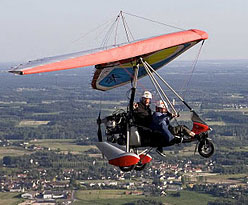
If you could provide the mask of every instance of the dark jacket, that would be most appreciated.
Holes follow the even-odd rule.
[[[147,106],[142,103],[143,102],[137,102],[138,106],[135,110],[134,108],[134,112],[133,114],[135,123],[138,125],[146,127],[149,127],[152,121],[152,113],[149,105]]]
[[[154,112],[152,116],[152,120],[151,127],[152,130],[161,132],[165,138],[167,142],[171,142],[170,141],[175,138],[174,137],[170,131],[169,132],[170,121],[172,117],[173,116],[169,113],[163,114],[159,112]]]

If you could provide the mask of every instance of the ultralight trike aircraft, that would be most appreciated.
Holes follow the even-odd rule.
[[[113,114],[101,119],[100,113],[97,120],[98,128],[98,141],[97,146],[106,157],[111,165],[118,166],[123,171],[138,170],[142,170],[152,159],[149,154],[153,148],[171,146],[178,143],[187,143],[195,141],[198,142],[196,148],[201,156],[208,158],[214,153],[214,145],[208,137],[209,127],[172,87],[160,76],[157,70],[170,62],[187,50],[198,43],[203,42],[208,38],[208,34],[202,30],[191,29],[144,39],[113,46],[106,49],[100,48],[85,52],[84,51],[70,54],[46,58],[28,62],[27,64],[17,66],[9,72],[16,74],[23,75],[61,70],[91,66],[95,66],[95,72],[92,81],[92,88],[97,90],[106,91],[126,84],[131,82],[131,90],[129,104],[126,110],[116,110]],[[179,115],[160,84],[162,83],[168,87],[174,94],[191,112],[193,125],[192,131],[197,134],[197,137],[181,136],[180,142],[166,143],[160,133],[153,130],[135,125],[133,117],[133,106],[137,85],[137,80],[148,75],[162,101],[167,102],[172,110],[175,116]],[[101,124],[105,124],[105,133],[107,137],[107,141],[103,141],[101,128]],[[123,17],[121,12],[119,16]],[[142,151],[138,150],[143,147]],[[124,27],[127,24],[123,23]]]

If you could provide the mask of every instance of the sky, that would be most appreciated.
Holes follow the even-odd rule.
[[[103,40],[100,34],[104,35],[107,30],[93,30],[99,27],[103,28],[104,23],[113,21],[117,15],[121,10],[133,14],[186,29],[194,28],[206,31],[209,35],[209,39],[205,43],[201,53],[200,60],[225,60],[248,59],[246,48],[248,44],[248,0],[152,0],[64,0],[0,0],[0,50],[1,48],[0,63],[26,61],[44,57],[73,52],[79,50],[88,50],[89,48],[100,47]],[[144,36],[151,35],[162,34],[170,31],[167,27],[156,24],[157,28],[149,22],[127,16],[126,19],[130,28],[136,39]],[[182,60],[193,59],[197,52],[196,50],[191,54],[187,54],[182,56]]]

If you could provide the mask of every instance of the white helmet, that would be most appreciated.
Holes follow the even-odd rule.
[[[156,102],[156,107],[160,108],[164,108],[168,109],[168,107],[167,103],[161,100],[160,100]]]
[[[152,95],[151,92],[147,91],[144,91],[144,92],[142,96],[143,98],[147,98],[152,99]]]

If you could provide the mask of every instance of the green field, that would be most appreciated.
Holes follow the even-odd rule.
[[[181,191],[180,193],[180,197],[176,197],[172,195],[174,193],[170,192],[167,196],[153,197],[142,195],[136,196],[128,194],[125,193],[127,192],[131,192],[131,190],[85,190],[83,191],[77,191],[75,195],[76,200],[73,204],[77,205],[82,204],[99,204],[103,205],[112,204],[122,204],[139,200],[151,200],[160,201],[168,205],[183,205],[187,204],[196,205],[202,204],[200,205],[207,205],[208,202],[216,200],[216,197],[212,197],[211,195],[188,191]]]
[[[214,182],[230,183],[236,183],[234,184],[242,183],[242,178],[243,180],[246,176],[247,178],[247,174],[229,174],[226,175],[222,174],[224,175],[217,174],[219,175],[215,175],[209,176],[207,177],[207,181],[209,182],[216,183]]]
[[[60,150],[60,152],[66,153],[70,152],[73,154],[79,154],[84,152],[90,149],[97,149],[96,146],[92,145],[77,145],[74,141],[74,140],[69,139],[63,140],[65,139],[55,139],[57,140],[49,139],[45,139],[43,140],[34,140],[29,142],[30,145],[33,144],[37,146],[46,147],[51,149],[52,150]],[[23,148],[19,147],[12,146],[9,146],[5,147],[0,147],[0,159],[1,159],[5,156],[21,156],[25,154],[32,154],[33,152],[34,151],[29,151]],[[92,154],[94,157],[95,155],[99,157],[98,154]]]
[[[20,156],[26,154],[31,154],[32,152],[22,149],[20,149],[16,147],[0,147],[0,159],[1,159],[5,156]]]
[[[222,152],[248,152],[248,146],[238,146],[236,147],[229,147],[231,148],[223,147],[217,147],[218,150]],[[227,139],[231,141],[232,136],[228,137],[223,137],[223,139]],[[236,138],[234,137],[233,137],[234,139]]]
[[[75,195],[76,201],[72,204],[78,205],[83,204],[87,205],[87,204],[91,205],[92,204],[97,204],[101,205],[110,204],[123,204],[129,202],[135,201],[139,199],[144,199],[145,197],[144,195],[138,196],[128,195],[124,193],[129,192],[131,191],[125,190],[83,190],[85,191],[80,190],[82,191],[77,191]]]
[[[63,152],[81,153],[82,153],[92,148],[95,149],[96,149],[96,147],[92,145],[77,145],[74,141],[76,140],[70,139],[45,139],[41,140],[30,141],[30,144],[34,144],[35,145],[49,148],[52,150],[58,150],[58,149]]]
[[[27,120],[22,120],[22,122],[21,120],[17,126],[18,127],[37,127],[41,125],[46,125],[51,121],[41,121]]]
[[[18,197],[19,195],[19,193],[14,193],[4,192],[0,192],[0,205],[15,205],[19,203],[23,202],[23,199],[22,199]]]
[[[219,126],[224,126],[227,124],[225,122],[221,121],[207,121],[207,124],[210,126],[214,125]]]
[[[33,113],[32,116],[36,116],[49,115],[58,115],[61,113],[59,112],[52,112],[48,113]]]
[[[243,152],[248,152],[248,146],[243,146],[245,147],[235,147],[235,149],[233,150]]]
[[[99,104],[114,105],[119,105],[123,103],[126,103],[126,101],[113,101],[103,100],[105,101],[99,100],[76,100],[77,102],[81,102],[95,104]]]
[[[187,204],[194,205],[199,205],[199,204],[203,205],[207,205],[209,201],[214,201],[218,198],[212,196],[208,194],[203,194],[195,192],[189,191],[180,191],[180,197],[173,197],[170,192],[169,196],[163,197],[161,199],[162,202],[167,204],[174,205],[183,205]]]
[[[178,151],[179,152],[175,154],[173,150],[166,150],[166,146],[164,149],[164,153],[167,154],[165,155],[169,157],[172,156],[176,156],[174,155],[182,157],[190,156],[193,156],[194,154],[195,147],[195,143],[192,143],[192,145],[183,147],[182,149]],[[197,151],[196,155],[198,153]]]

